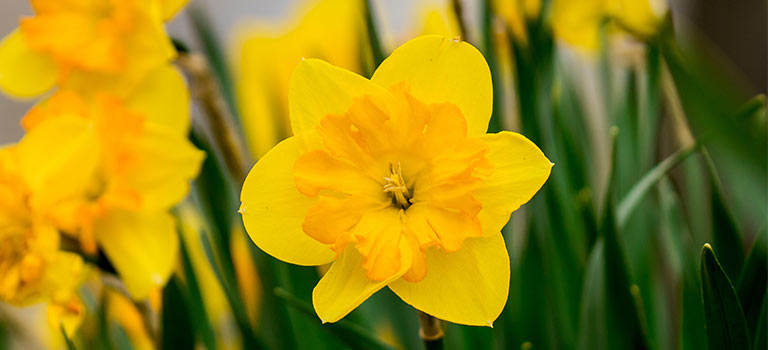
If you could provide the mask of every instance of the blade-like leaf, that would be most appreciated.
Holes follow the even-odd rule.
[[[744,253],[741,232],[725,200],[719,177],[713,161],[705,148],[702,154],[709,170],[710,180],[711,205],[713,225],[713,245],[718,251],[718,259],[727,275],[736,278],[740,273],[744,260]]]
[[[673,168],[698,149],[700,145],[696,144],[680,150],[667,157],[643,176],[629,191],[620,201],[617,207],[616,214],[617,227],[623,227],[628,217],[641,201],[641,200],[654,185]]]
[[[755,343],[758,343],[761,331],[764,339],[765,330],[760,329],[759,325],[761,314],[764,315],[765,309],[764,301],[766,297],[766,286],[768,286],[768,247],[766,233],[764,230],[759,232],[739,275],[736,286],[738,295],[742,306],[750,333],[754,335],[753,339]],[[761,325],[764,329],[765,324]]]
[[[353,349],[392,349],[394,348],[380,341],[361,327],[343,319],[335,323],[328,323],[321,326],[327,330]],[[304,314],[320,322],[316,315],[312,306],[304,301],[294,296],[282,288],[275,288],[274,293],[288,304],[300,311]]]
[[[181,283],[175,275],[163,289],[162,327],[161,346],[162,349],[195,349],[195,340],[193,328],[186,305],[188,300],[182,290]]]
[[[701,263],[702,299],[704,304],[706,325],[708,343],[710,349],[750,349],[747,326],[741,306],[733,286],[718,261],[712,248],[708,243],[702,248]]]
[[[75,350],[77,349],[72,340],[68,336],[63,324],[61,323],[60,322],[59,329],[60,331],[65,343],[67,349],[70,350]]]

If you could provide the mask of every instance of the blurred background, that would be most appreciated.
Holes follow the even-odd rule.
[[[536,143],[557,165],[547,183],[531,202],[516,212],[504,232],[513,266],[509,301],[493,329],[446,324],[446,348],[579,349],[617,348],[706,349],[705,332],[728,327],[709,316],[719,300],[740,301],[755,349],[766,349],[766,219],[768,212],[765,100],[768,33],[766,0],[668,0],[673,27],[656,28],[660,33],[620,39],[588,54],[566,42],[555,21],[537,13],[522,20],[525,34],[501,13],[493,13],[497,21],[486,21],[483,9],[505,1],[461,1],[468,40],[485,54],[494,75],[495,108],[490,130],[518,130]],[[250,340],[269,348],[363,348],[376,347],[421,348],[415,311],[387,291],[381,291],[338,324],[320,326],[310,304],[310,293],[319,276],[316,269],[287,265],[259,251],[244,234],[236,212],[241,178],[206,164],[188,199],[174,212],[183,224],[180,233],[190,256],[179,260],[195,265],[178,272],[161,294],[171,316],[162,320],[166,332],[189,348],[215,344],[221,348],[236,348]],[[269,118],[266,137],[242,130],[251,152],[246,168],[278,139],[287,136],[279,124],[285,116],[284,81],[264,83],[275,92],[259,90],[260,79],[282,78],[283,58],[296,52],[270,51],[257,38],[248,57],[237,34],[255,24],[267,34],[299,24],[304,1],[193,0],[167,26],[168,32],[195,53],[205,53],[215,68],[228,65],[232,77],[216,72],[233,110],[252,126]],[[423,9],[434,6],[451,15],[450,1],[371,0],[371,10],[385,55],[432,24]],[[31,104],[0,95],[0,144],[17,141],[23,134],[18,122]],[[0,0],[0,33],[11,32],[20,17],[30,12],[27,0]],[[705,268],[728,277],[738,296],[730,299],[718,294],[702,302],[702,295],[716,289],[716,283],[703,277]],[[202,286],[209,324],[184,324],[184,318],[195,316],[195,286]],[[106,337],[117,344],[138,343],[124,334],[131,330],[131,320],[119,319],[119,330]],[[200,237],[215,241],[224,236],[219,252],[230,260],[214,261]],[[711,242],[723,266],[706,265],[701,246]],[[129,302],[111,301],[119,314],[136,313]],[[227,286],[211,268],[230,268],[233,275]],[[367,47],[354,47],[354,60],[371,61]],[[33,313],[0,305],[0,310],[24,319]],[[208,33],[192,15],[194,7],[211,23]],[[217,41],[225,58],[216,63],[209,43]],[[79,341],[88,342],[100,328],[84,328]],[[23,349],[39,342],[32,336],[12,345]],[[250,109],[271,97],[269,113]],[[313,23],[312,29],[332,27],[334,18]],[[196,101],[194,117],[199,122],[207,112]],[[211,147],[209,160],[228,156]],[[316,46],[319,56],[342,60]],[[336,37],[323,38],[332,49]],[[189,330],[195,330],[197,338],[189,340]]]
[[[766,0],[729,1],[725,0],[670,0],[671,11],[678,26],[678,34],[694,29],[704,35],[705,40],[710,41],[714,50],[712,54],[722,60],[726,68],[732,70],[753,93],[766,92],[768,73],[766,69],[768,40],[766,18]],[[231,46],[231,34],[235,27],[251,19],[277,19],[287,17],[292,9],[298,5],[298,0],[273,1],[263,0],[192,0],[191,3],[198,3],[206,9],[220,42]],[[405,0],[375,0],[374,3],[378,19],[385,29],[381,35],[385,37],[400,37],[410,29],[408,25],[418,14],[419,7],[429,3],[440,3],[440,0],[413,1]],[[0,95],[0,109],[4,116],[0,121],[0,144],[17,141],[23,133],[18,121],[31,104],[8,100],[8,96]],[[8,33],[17,26],[19,16],[32,14],[28,2],[23,0],[0,0],[0,33]],[[188,16],[182,13],[169,24],[169,34],[174,37],[184,38],[194,49],[198,44],[193,40]],[[466,1],[468,21],[474,20],[478,4],[477,0]]]

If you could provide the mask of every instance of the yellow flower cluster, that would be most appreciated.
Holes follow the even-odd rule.
[[[65,321],[67,328],[76,326],[82,307],[75,293],[83,263],[81,255],[96,257],[102,251],[116,270],[134,298],[145,298],[154,287],[164,284],[175,266],[178,243],[175,221],[168,211],[188,193],[189,180],[197,174],[203,155],[186,138],[189,127],[189,94],[183,76],[170,64],[176,53],[162,26],[186,1],[167,0],[31,0],[36,15],[21,19],[19,28],[5,37],[0,45],[0,91],[19,98],[43,96],[21,121],[26,133],[20,141],[0,148],[0,300],[14,305],[24,305],[40,301],[50,301],[49,314],[56,322]]]
[[[656,33],[663,17],[667,10],[667,4],[665,0],[586,0],[582,1],[562,0],[552,0],[551,5],[551,24],[555,37],[573,46],[588,51],[597,50],[599,46],[601,25],[608,24],[608,32],[616,33],[623,32],[642,38],[648,37]],[[542,11],[542,0],[498,0],[493,2],[494,8],[504,19],[511,32],[518,41],[526,42],[527,36],[526,22],[532,22],[540,16]]]

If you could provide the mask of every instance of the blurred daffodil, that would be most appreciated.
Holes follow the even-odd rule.
[[[254,157],[260,157],[279,141],[291,135],[290,124],[288,117],[288,83],[294,69],[301,58],[307,56],[320,57],[334,64],[356,72],[360,70],[361,61],[360,47],[363,40],[364,23],[362,19],[362,7],[360,1],[334,0],[322,0],[320,1],[305,1],[302,8],[286,23],[264,23],[252,22],[240,29],[236,37],[236,49],[237,89],[238,99],[242,113],[244,132]]]
[[[641,39],[655,34],[667,9],[667,4],[665,0],[587,0],[578,2],[566,0],[553,0],[552,25],[555,36],[569,44],[587,51],[596,51],[599,47],[601,26],[605,23],[609,24],[608,33],[629,33]]]
[[[59,230],[79,241],[85,254],[96,254],[97,245],[101,248],[122,277],[130,293],[137,298],[145,298],[153,287],[162,285],[173,270],[178,244],[174,221],[168,210],[187,194],[189,180],[197,174],[202,155],[186,138],[188,123],[188,96],[182,77],[173,68],[165,67],[155,71],[128,100],[105,94],[89,99],[70,91],[60,91],[30,111],[22,122],[28,132],[21,144],[36,142],[36,154],[19,157],[30,163],[27,178],[34,178],[37,172],[53,164],[74,168],[78,171],[56,181],[63,181],[53,191],[68,191],[67,201],[40,204]],[[50,150],[72,142],[78,149],[67,148],[71,152],[66,159],[49,159]]]
[[[143,79],[145,74],[159,66],[168,63],[175,55],[175,50],[163,27],[163,22],[168,19],[185,4],[186,0],[30,0],[35,16],[22,18],[18,29],[6,36],[0,44],[0,89],[9,95],[24,98],[37,96],[49,90],[56,84],[71,88],[94,89],[109,89],[113,91],[126,91]]]
[[[385,285],[411,306],[436,317],[456,323],[489,326],[498,317],[507,299],[510,268],[505,244],[500,231],[513,211],[529,200],[547,180],[552,165],[536,145],[521,135],[510,132],[486,134],[492,107],[492,91],[490,71],[481,53],[467,43],[439,36],[422,36],[403,45],[381,64],[370,80],[317,59],[304,60],[294,71],[289,93],[291,125],[294,136],[277,145],[256,163],[243,184],[241,212],[247,232],[261,249],[280,260],[299,265],[333,264],[312,292],[316,312],[325,323],[339,320]]]
[[[57,332],[61,323],[70,335],[81,323],[84,309],[80,300],[75,293],[84,263],[79,255],[60,250],[60,236],[46,209],[52,206],[63,204],[82,193],[83,185],[88,177],[92,162],[87,156],[79,160],[76,150],[85,150],[96,143],[94,139],[78,134],[52,148],[45,149],[46,140],[41,134],[37,133],[26,137],[16,145],[8,146],[0,150],[0,301],[17,306],[23,306],[44,301],[48,303],[48,319]]]
[[[541,9],[541,0],[494,0],[492,3],[494,9],[504,20],[508,28],[517,40],[523,42],[527,42],[527,35],[526,22],[534,20],[539,16]]]

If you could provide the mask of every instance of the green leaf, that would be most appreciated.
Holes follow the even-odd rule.
[[[234,90],[234,82],[231,75],[231,71],[227,63],[228,62],[216,36],[205,10],[200,3],[196,2],[188,6],[186,13],[188,13],[194,32],[197,36],[207,60],[210,64],[218,80],[220,89],[224,99],[237,127],[236,130],[243,130],[240,116]]]
[[[702,249],[701,262],[702,297],[705,309],[705,317],[708,343],[710,349],[750,349],[750,344],[746,322],[742,308],[733,286],[718,261],[712,248],[709,244],[705,244]]]
[[[386,57],[378,34],[377,25],[374,15],[374,11],[372,7],[371,0],[363,0],[365,14],[364,12],[369,47],[371,51],[371,55],[373,62],[373,66],[370,72],[371,76],[375,70]]]
[[[67,334],[65,329],[63,323],[59,323],[59,329],[63,338],[65,342],[66,348],[69,350],[75,350],[77,349],[75,345],[72,340],[71,340]]]
[[[672,169],[692,154],[699,148],[699,144],[695,144],[686,148],[679,150],[666,158],[645,174],[628,192],[619,202],[616,212],[616,221],[619,228],[623,227],[627,219],[632,212],[638,206],[642,199],[654,185]]]
[[[768,349],[768,295],[766,295],[760,308],[758,322],[756,326],[756,332],[754,338],[753,350],[763,350]]]
[[[713,242],[714,248],[718,250],[719,260],[724,270],[728,276],[737,277],[742,267],[744,260],[744,253],[741,232],[725,200],[719,177],[712,160],[708,153],[705,149],[702,153],[708,168],[710,177],[710,186],[713,227]]]
[[[195,340],[193,328],[187,309],[187,298],[183,291],[178,277],[174,276],[165,287],[163,291],[162,326],[161,349],[195,349]]]
[[[768,247],[765,229],[758,233],[748,256],[742,268],[737,281],[736,287],[741,304],[744,311],[746,321],[752,335],[752,339],[757,343],[760,338],[759,332],[766,333],[760,329],[760,318],[764,316],[765,308],[764,301],[766,297],[766,286],[768,286]]]
[[[347,320],[343,319],[334,323],[327,323],[321,326],[326,330],[337,337],[344,343],[354,349],[377,349],[386,350],[393,349],[393,347],[380,341],[370,334],[363,328]],[[320,322],[312,306],[306,302],[298,298],[281,288],[275,288],[274,293],[288,304],[319,323]]]
[[[182,234],[182,241],[180,245],[182,265],[186,282],[188,297],[187,304],[196,332],[200,337],[206,349],[211,350],[216,350],[216,345],[215,335],[204,306],[205,305],[197,278],[186,245],[195,243],[185,241]]]

